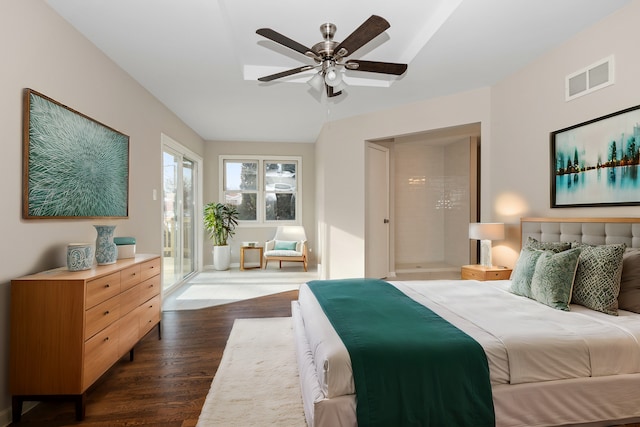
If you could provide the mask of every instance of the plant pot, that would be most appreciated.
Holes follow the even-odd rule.
[[[213,246],[213,268],[216,270],[228,270],[230,267],[231,253],[231,249],[229,245],[223,246]]]

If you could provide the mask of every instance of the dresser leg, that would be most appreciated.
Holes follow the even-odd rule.
[[[162,338],[162,332],[161,325],[161,321],[159,321],[158,326],[158,339],[161,340]]]
[[[76,420],[78,421],[82,421],[85,417],[85,410],[86,396],[84,392],[83,394],[75,396],[75,400]]]
[[[12,422],[15,423],[20,422],[22,413],[23,399],[21,396],[13,396],[12,399]]]
[[[134,348],[132,348],[129,353],[129,358],[131,363],[134,359]]]

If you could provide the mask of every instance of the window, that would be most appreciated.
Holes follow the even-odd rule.
[[[298,178],[301,172],[301,157],[258,157],[244,158],[233,156],[220,156],[221,169],[222,200],[238,207],[240,225],[273,223],[282,224],[301,224],[300,212],[301,186]]]

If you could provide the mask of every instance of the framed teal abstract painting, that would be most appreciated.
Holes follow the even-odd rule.
[[[23,217],[29,219],[42,218],[128,218],[129,141],[129,137],[32,89],[26,89],[24,94],[23,165]]]
[[[640,177],[638,173],[640,161],[640,106],[636,106],[563,129],[551,133],[551,208],[627,205],[640,205]]]

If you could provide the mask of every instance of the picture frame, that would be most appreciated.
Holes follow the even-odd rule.
[[[621,206],[640,205],[640,178],[638,174],[640,159],[640,105],[638,105],[550,133],[551,169],[550,179],[551,185],[551,208],[578,207]]]
[[[32,89],[24,89],[23,152],[23,219],[61,218],[128,218],[129,168],[129,136],[99,122]]]

